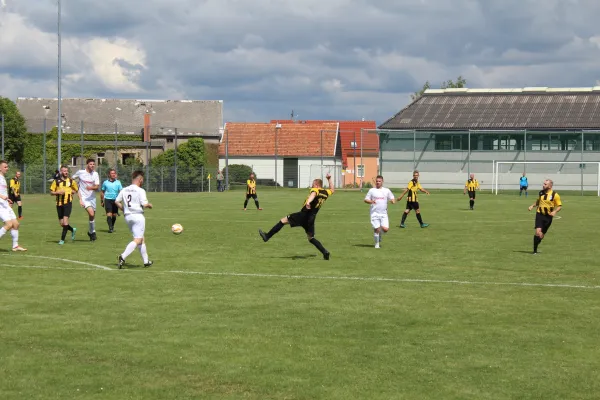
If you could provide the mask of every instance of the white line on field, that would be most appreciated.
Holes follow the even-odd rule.
[[[599,290],[600,286],[552,283],[505,282],[479,281],[455,280],[419,279],[401,278],[367,277],[351,276],[326,276],[304,275],[265,274],[253,273],[217,272],[189,271],[182,271],[178,270],[168,271],[158,271],[145,268],[144,273],[173,274],[213,276],[247,277],[252,278],[268,278],[318,280],[351,281],[382,282],[411,283],[450,284],[464,285],[495,286],[538,287],[551,288],[584,289]],[[29,266],[5,265],[5,266],[17,268],[31,268],[65,270],[98,270],[95,268],[75,268],[40,266]],[[105,270],[114,270],[105,266]],[[81,263],[87,265],[92,265],[94,264]]]
[[[114,269],[106,266],[95,264],[79,261],[61,258],[59,258],[43,256],[27,255],[22,254],[18,257],[23,257],[34,258],[52,260],[57,261],[61,261],[66,263],[70,263],[90,266],[99,269],[108,270],[112,270]]]
[[[183,271],[154,271],[160,273],[192,274],[214,276],[256,277],[278,278],[291,279],[309,279],[332,280],[366,281],[387,282],[420,283],[460,284],[465,285],[488,285],[505,286],[550,287],[565,288],[588,289],[600,289],[600,286],[586,285],[561,284],[541,283],[511,282],[470,281],[452,280],[419,279],[399,278],[365,277],[339,276],[291,275],[267,274],[236,273],[218,272]]]
[[[17,268],[21,268],[42,269],[46,269],[67,270],[75,270],[82,271],[93,270],[97,272],[98,268],[79,268],[75,267],[71,268],[65,267],[56,267],[44,266],[24,265],[3,264],[2,266],[4,267]]]

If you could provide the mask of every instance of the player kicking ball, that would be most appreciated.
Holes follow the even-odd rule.
[[[145,229],[145,223],[144,208],[152,209],[152,204],[148,202],[146,192],[142,187],[144,180],[144,173],[141,171],[135,171],[132,175],[132,184],[120,191],[115,201],[118,208],[124,212],[124,219],[133,236],[133,240],[128,244],[124,252],[118,256],[118,268],[121,269],[125,263],[126,259],[137,247],[143,259],[144,267],[149,267],[154,263],[149,260],[144,237]]]
[[[397,201],[391,191],[387,188],[383,187],[383,176],[377,175],[375,183],[376,187],[369,190],[364,200],[364,202],[371,205],[370,210],[370,216],[371,224],[374,230],[375,248],[380,248],[381,241],[384,233],[388,232],[389,228],[389,219],[387,213],[388,202],[392,202],[393,204]]]

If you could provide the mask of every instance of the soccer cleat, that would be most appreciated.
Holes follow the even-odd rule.
[[[92,241],[96,241],[97,238],[95,230],[91,235],[91,239]]]
[[[113,229],[109,229],[108,232],[109,233],[113,233]]]
[[[329,260],[330,258],[330,253],[328,252],[324,253],[323,256],[324,260]]]
[[[259,234],[265,243],[266,242],[268,241],[268,238],[266,234],[260,229],[258,230],[259,232]]]
[[[64,240],[60,240],[58,243],[58,245],[64,245],[65,241],[64,243]]]
[[[243,211],[246,211],[246,208],[243,208]]]
[[[403,223],[402,223],[398,226],[401,228],[406,228],[406,225]]]
[[[146,263],[144,263],[144,267],[149,267],[153,265],[153,261],[150,260]]]
[[[125,258],[124,260],[120,254],[118,257],[118,267],[120,270],[123,266],[125,262]]]
[[[264,210],[262,208],[258,208],[259,211]]]
[[[93,241],[92,236],[92,235],[89,231],[87,234],[89,238],[90,241]]]
[[[425,228],[429,226],[429,224],[423,223],[422,225],[421,223],[421,228]]]
[[[28,250],[18,245],[12,248],[13,253],[14,252],[20,251],[24,252],[22,251],[26,251]]]
[[[76,234],[77,228],[73,227],[72,229],[73,229],[71,234],[71,238],[73,242],[75,240],[75,236]]]
[[[378,249],[380,248],[380,244],[378,243],[379,244],[375,244],[375,248]]]
[[[21,215],[19,218],[18,216],[18,220],[22,220],[23,218]]]

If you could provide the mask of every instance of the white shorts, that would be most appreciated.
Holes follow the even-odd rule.
[[[0,206],[0,220],[1,218],[3,222],[6,222],[17,219],[15,214],[12,208],[8,207]]]
[[[95,212],[96,208],[96,199],[94,198],[95,199],[85,200],[84,201],[84,209],[90,208],[91,207]]]
[[[142,214],[129,214],[124,217],[125,221],[127,224],[132,234],[134,239],[144,238],[145,228],[145,216]]]
[[[382,227],[389,228],[389,222],[388,215],[386,214],[372,214],[371,217],[371,224],[374,230],[375,229]]]

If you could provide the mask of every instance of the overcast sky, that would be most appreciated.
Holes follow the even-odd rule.
[[[437,86],[443,81],[461,75],[467,79],[469,87],[510,87],[541,86],[564,87],[600,85],[600,30],[597,19],[600,14],[600,0],[253,0],[62,0],[63,42],[63,97],[224,100],[225,121],[262,121],[288,117],[292,109],[302,119],[375,119],[379,124],[410,102],[410,93],[419,89],[427,79]],[[57,0],[0,0],[0,97],[57,97]]]

